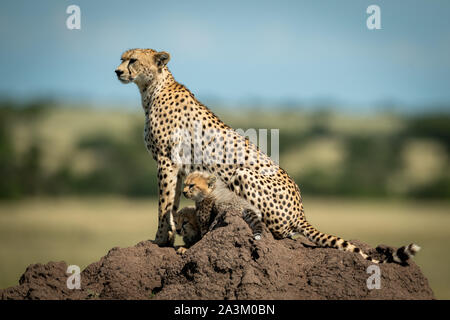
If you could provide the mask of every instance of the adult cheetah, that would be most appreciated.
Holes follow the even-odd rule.
[[[197,100],[185,86],[175,81],[167,66],[170,59],[169,53],[156,51],[152,49],[131,49],[122,54],[121,63],[115,71],[119,80],[123,83],[135,82],[140,91],[145,117],[144,137],[147,148],[157,163],[159,195],[158,228],[155,241],[159,246],[173,246],[175,234],[173,214],[178,210],[183,179],[191,171],[203,171],[216,175],[232,191],[258,209],[262,220],[276,239],[284,238],[300,232],[318,245],[338,248],[342,250],[353,251],[353,247],[344,239],[322,233],[309,224],[305,218],[300,190],[291,177],[255,145],[225,124],[205,106]],[[416,251],[417,246],[409,246],[403,249],[405,259]]]

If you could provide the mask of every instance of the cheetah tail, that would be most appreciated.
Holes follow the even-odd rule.
[[[407,246],[403,246],[395,251],[392,255],[392,257],[390,257],[393,261],[401,264],[405,262],[415,255],[421,248],[421,247],[416,244],[412,243]]]
[[[326,234],[319,231],[308,222],[305,219],[300,225],[300,232],[310,240],[321,247],[330,247],[338,249],[342,251],[348,251],[358,253],[366,260],[370,261],[377,264],[380,263],[395,262],[400,264],[404,263],[417,253],[420,249],[419,245],[413,244],[399,248],[391,255],[381,260],[376,260],[365,253],[359,248],[347,241],[339,237]]]

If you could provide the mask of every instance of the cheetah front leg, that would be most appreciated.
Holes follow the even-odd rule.
[[[179,170],[177,176],[177,180],[175,189],[174,202],[173,209],[173,213],[177,212],[177,211],[179,207],[181,194],[182,192],[182,186],[185,175],[181,170]]]
[[[180,199],[182,179],[179,169],[169,158],[163,157],[158,160],[158,178],[159,196],[158,219],[158,228],[154,242],[160,246],[173,246],[175,238],[175,227],[173,219],[173,213],[177,211]]]

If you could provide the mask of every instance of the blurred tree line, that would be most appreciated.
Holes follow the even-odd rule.
[[[450,195],[449,153],[450,149],[450,114],[424,114],[409,116],[391,115],[401,119],[402,126],[397,130],[377,133],[354,130],[335,131],[331,123],[332,112],[317,111],[310,115],[307,129],[283,129],[283,123],[267,124],[266,128],[275,127],[280,128],[280,156],[281,164],[301,187],[303,194],[335,196],[368,197],[400,197],[449,199]],[[23,104],[2,100],[0,107],[0,198],[11,199],[39,195],[93,195],[116,194],[128,196],[157,196],[156,165],[145,149],[142,136],[143,120],[133,123],[132,128],[123,140],[109,133],[100,131],[94,133],[78,132],[73,150],[60,161],[54,170],[47,170],[45,163],[45,153],[49,146],[44,144],[40,135],[44,119],[62,108],[58,104],[50,101],[39,101]],[[75,170],[78,154],[88,154],[94,163],[88,170]],[[26,130],[28,139],[25,148],[18,150],[20,132]],[[258,128],[261,122],[252,124],[252,118],[245,118],[247,128]],[[327,167],[320,165],[321,160],[337,159],[334,165]],[[309,166],[296,169],[303,161],[313,163]],[[325,153],[314,158],[307,159],[323,149]],[[321,149],[308,149],[304,146],[325,146]],[[106,117],[109,112],[99,109]],[[231,120],[226,122],[237,129]]]

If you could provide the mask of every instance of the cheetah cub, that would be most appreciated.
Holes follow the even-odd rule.
[[[187,248],[203,237],[208,230],[211,224],[218,213],[228,209],[235,209],[242,212],[242,216],[249,225],[252,230],[255,240],[260,240],[264,226],[261,220],[259,211],[253,206],[245,200],[239,197],[234,193],[228,189],[224,183],[213,175],[208,173],[196,171],[188,175],[185,181],[185,186],[183,193],[185,197],[195,201],[195,209],[192,207],[187,207],[182,209],[175,214],[174,219],[177,233],[182,236]],[[179,248],[178,252],[183,253],[186,249]]]
[[[183,208],[174,214],[174,221],[176,229],[176,233],[183,237],[183,240],[186,246],[177,248],[177,253],[184,254],[188,248],[200,240],[201,236],[200,231],[198,218],[197,217],[196,208],[192,206]]]

